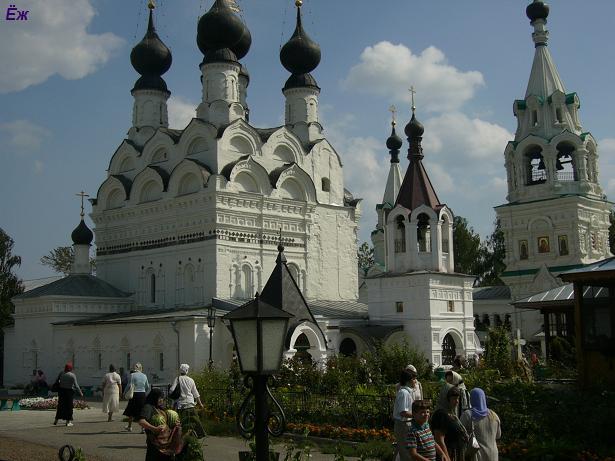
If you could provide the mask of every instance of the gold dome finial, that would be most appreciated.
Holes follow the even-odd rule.
[[[155,1],[153,0],[148,0],[148,4],[147,7],[151,10],[155,9],[156,8]]]
[[[302,6],[303,2],[303,0],[295,0],[295,3],[296,7],[300,8]]]

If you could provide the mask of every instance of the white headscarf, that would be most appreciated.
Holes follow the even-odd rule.
[[[181,374],[187,375],[189,371],[189,365],[184,363],[179,366],[179,370]]]

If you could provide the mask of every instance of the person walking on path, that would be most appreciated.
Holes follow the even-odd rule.
[[[446,396],[446,401],[447,409],[442,409],[443,402],[439,402],[440,409],[436,410],[432,417],[430,425],[436,442],[447,455],[450,461],[464,461],[465,447],[469,439],[467,432],[462,424],[456,414],[456,409],[459,404],[460,394],[460,390],[456,387],[449,384],[450,387]]]
[[[179,397],[176,401],[176,407],[180,416],[184,436],[191,432],[198,438],[205,437],[205,431],[201,423],[196,410],[197,403],[200,408],[205,408],[202,402],[194,380],[188,376],[189,369],[189,365],[184,363],[180,365],[179,370],[180,374],[173,382],[169,390],[172,395],[179,385],[180,391]]]
[[[415,400],[412,405],[412,413],[413,417],[410,425],[406,442],[406,448],[409,450],[410,458],[415,461],[436,461],[436,452],[440,457],[440,461],[449,461],[447,454],[435,442],[434,437],[428,422],[430,411],[431,402],[427,400]]]
[[[109,367],[109,372],[104,376],[102,384],[103,392],[102,412],[108,414],[108,422],[113,421],[112,417],[113,413],[119,411],[119,399],[121,388],[121,379],[119,374],[115,372],[115,367],[111,364]]]
[[[411,380],[416,377],[416,374],[410,372],[405,369],[401,371],[399,386],[396,396],[393,409],[394,431],[397,444],[400,461],[411,461],[409,450],[406,447],[406,441],[409,427],[409,423],[412,416],[412,392],[408,386]]]
[[[496,440],[500,439],[501,435],[501,424],[498,415],[487,407],[486,397],[484,391],[479,388],[474,388],[470,393],[471,409],[466,411],[461,417],[461,421],[469,434],[474,434],[480,446],[477,452],[470,461],[498,461],[498,450]]]
[[[58,420],[66,420],[66,426],[73,426],[73,401],[75,390],[83,397],[83,393],[78,384],[76,375],[73,372],[73,366],[70,362],[65,365],[64,370],[58,377],[59,386],[58,395],[58,404],[54,422],[53,424],[57,425]]]
[[[146,434],[146,444],[147,448],[145,461],[171,461],[176,459],[175,455],[180,453],[183,447],[181,424],[178,420],[173,427],[169,427],[167,416],[164,410],[164,397],[160,389],[154,388],[148,395],[137,419],[139,424],[142,426]]]
[[[126,392],[132,392],[132,395],[123,414],[128,417],[128,423],[125,428],[127,432],[132,432],[132,422],[139,419],[141,415],[141,411],[145,402],[147,393],[150,389],[150,385],[147,377],[142,371],[142,367],[141,363],[136,363],[134,367],[135,372],[131,374],[129,383],[126,388]]]

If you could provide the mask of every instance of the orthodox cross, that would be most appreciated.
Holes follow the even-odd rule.
[[[390,113],[391,111],[392,117],[392,123],[391,121],[392,126],[395,126],[396,124],[396,107],[393,105],[392,104],[389,108]]]
[[[74,195],[82,197],[81,198],[81,210],[80,215],[82,219],[84,216],[84,199],[85,197],[89,197],[90,196],[83,191],[81,191],[81,192]]]
[[[411,107],[413,112],[415,111],[416,107],[415,108],[414,96],[416,92],[414,88],[414,86],[411,86],[409,90],[408,90],[411,94],[412,107]]]
[[[155,1],[153,0],[148,0],[148,4],[147,7],[151,10],[155,9],[156,5],[155,6]]]

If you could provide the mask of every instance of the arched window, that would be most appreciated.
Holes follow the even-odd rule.
[[[531,185],[544,183],[547,179],[546,167],[541,148],[537,146],[533,146],[526,152],[525,157],[527,176],[527,184]]]
[[[321,181],[321,187],[322,191],[327,192],[331,191],[330,190],[330,182],[329,178],[323,177]]]
[[[568,143],[563,142],[557,145],[557,149],[556,172],[558,181],[576,181],[575,168],[573,158],[574,146]]]
[[[287,266],[291,275],[299,288],[301,292],[302,290],[302,285],[300,275],[300,271],[298,267],[298,266],[293,263],[291,263],[287,265]]]
[[[253,295],[253,289],[252,270],[250,266],[244,265],[241,271],[241,285],[243,289],[243,298],[251,298]]]
[[[294,180],[289,178],[284,181],[280,187],[280,197],[295,200],[301,201],[305,200],[305,194],[302,187],[298,182]]]
[[[417,231],[417,236],[418,252],[431,252],[431,239],[430,218],[425,214],[423,213],[418,216]]]
[[[161,149],[157,150],[152,157],[151,163],[158,163],[166,161],[168,157],[167,151],[165,149],[161,148]]]
[[[234,181],[238,190],[246,192],[259,192],[259,188],[257,183],[253,177],[249,173],[245,172],[240,172],[235,176]]]
[[[308,337],[303,333],[297,337],[293,348],[297,351],[295,355],[299,360],[303,361],[307,361],[311,362],[312,360],[309,350],[311,346]]]
[[[178,195],[184,195],[196,192],[200,189],[199,181],[195,174],[191,173],[188,173],[181,179],[178,190]]]
[[[122,206],[124,201],[124,193],[120,188],[115,189],[108,195],[107,200],[106,209],[113,209],[118,208]]]
[[[395,230],[395,236],[394,247],[395,253],[404,253],[406,250],[406,241],[405,230],[404,217],[399,215],[396,219]]]
[[[454,360],[456,356],[456,347],[455,342],[453,338],[450,334],[446,334],[443,340],[442,345],[442,365],[453,365]]]
[[[344,356],[350,357],[351,356],[355,356],[357,352],[357,348],[356,344],[354,340],[350,338],[346,338],[340,343],[339,350],[340,354]]]
[[[450,223],[447,216],[443,216],[442,233],[442,251],[446,254],[450,252],[449,234],[450,230]]]
[[[140,197],[140,203],[150,202],[161,198],[162,190],[159,184],[155,180],[151,180],[145,184],[142,189]]]

